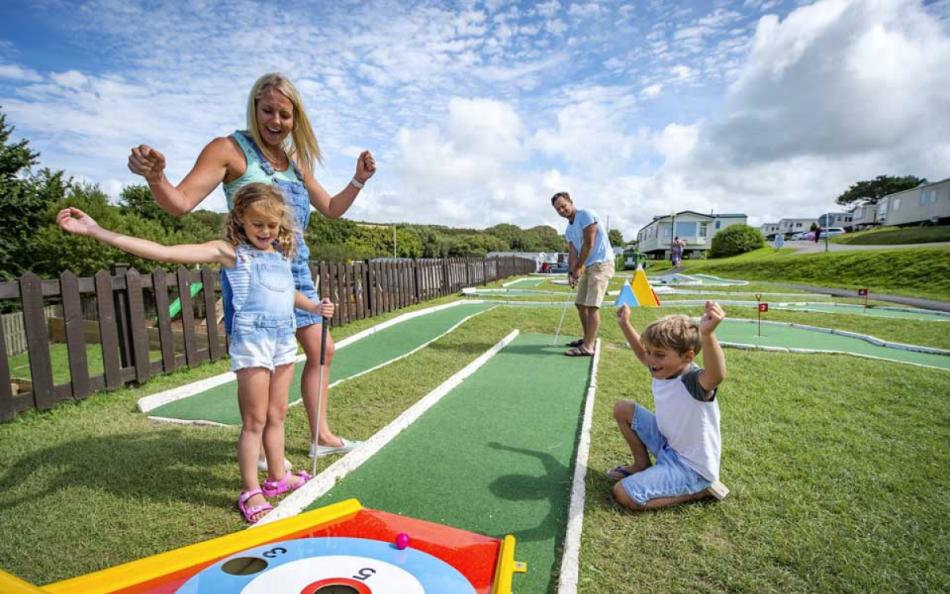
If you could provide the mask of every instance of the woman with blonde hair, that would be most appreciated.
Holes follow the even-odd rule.
[[[318,299],[308,264],[309,251],[303,239],[312,206],[327,218],[339,218],[350,208],[363,186],[375,172],[375,161],[370,151],[364,151],[357,157],[354,177],[342,190],[332,196],[318,183],[313,174],[314,165],[322,161],[322,155],[299,93],[291,81],[278,72],[260,76],[253,86],[248,98],[247,129],[213,139],[200,153],[192,169],[176,187],[165,176],[165,156],[145,144],[132,149],[128,164],[130,171],[144,177],[157,203],[170,214],[177,216],[190,212],[221,183],[231,209],[233,195],[240,187],[253,182],[269,183],[279,188],[294,215],[298,236],[298,246],[292,265],[296,289],[314,300]],[[325,373],[320,386],[321,325],[322,316],[296,309],[297,337],[307,356],[301,380],[301,390],[315,442],[311,443],[309,456],[348,452],[357,444],[338,436],[331,431],[325,411],[328,400],[317,395],[327,393],[330,373]],[[222,290],[226,321],[231,310],[231,290],[226,277],[222,276]],[[326,362],[330,364],[334,350],[332,338],[327,337]]]

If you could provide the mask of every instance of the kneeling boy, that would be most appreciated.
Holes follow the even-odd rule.
[[[630,309],[623,305],[617,312],[618,322],[633,352],[650,371],[656,412],[652,413],[634,401],[620,400],[614,405],[614,416],[633,455],[633,464],[617,466],[607,475],[618,480],[613,489],[614,498],[621,504],[633,510],[653,509],[693,501],[711,496],[721,499],[729,492],[719,480],[721,446],[720,413],[716,398],[718,386],[726,376],[725,357],[713,331],[726,315],[716,302],[706,301],[704,313],[698,324],[685,315],[667,316],[648,325],[641,337],[629,323]],[[704,369],[694,364],[694,358],[704,348]],[[655,456],[655,464],[651,464],[648,449]]]

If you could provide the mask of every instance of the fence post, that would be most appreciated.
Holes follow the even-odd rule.
[[[208,268],[202,268],[200,272],[205,309],[205,320],[208,343],[209,343],[209,357],[212,362],[223,357],[224,353],[218,331],[215,285],[215,272]]]
[[[26,273],[20,280],[21,301],[23,308],[25,330],[27,338],[33,397],[36,408],[41,410],[50,408],[54,405],[53,382],[50,355],[50,348],[43,304],[42,287],[42,281],[38,276],[32,273]]]
[[[6,343],[4,333],[0,330],[0,363],[0,421],[7,421],[12,419],[15,415],[15,406],[13,400],[12,387],[8,359],[6,353]]]
[[[129,308],[128,301],[128,293],[126,289],[119,289],[114,292],[115,319],[117,330],[118,345],[121,367],[127,367],[133,364],[131,331],[128,313]],[[124,282],[129,266],[123,263],[116,263],[111,265],[110,272],[113,277],[117,277]]]
[[[145,320],[142,276],[132,267],[125,275],[128,306],[128,317],[130,329],[132,352],[132,364],[135,369],[135,381],[140,384],[146,382],[150,376],[149,346]]]
[[[159,344],[162,354],[163,373],[171,373],[177,368],[173,336],[169,313],[168,284],[165,271],[161,267],[154,269],[152,275],[153,291],[158,323]]]
[[[111,272],[101,269],[94,277],[96,298],[98,312],[100,336],[103,358],[103,363],[106,389],[112,389],[120,387],[123,383],[121,375],[121,364],[118,352],[118,326],[115,316],[116,310]]]
[[[71,381],[71,391],[74,398],[86,398],[90,393],[90,387],[83,319],[81,305],[81,299],[77,277],[71,271],[65,271],[60,274],[60,288],[62,299],[63,316]]]
[[[190,291],[190,272],[184,266],[179,266],[176,272],[177,278],[177,284],[181,309],[181,317],[186,364],[189,367],[193,367],[199,364],[196,343],[195,326],[193,304]]]

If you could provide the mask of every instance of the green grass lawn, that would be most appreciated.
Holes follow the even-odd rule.
[[[940,404],[946,396],[947,372],[837,355],[801,355],[726,350],[730,374],[721,392],[724,444],[723,479],[734,492],[727,500],[641,515],[624,512],[611,502],[603,470],[625,461],[626,454],[610,410],[615,399],[633,398],[650,406],[649,378],[633,361],[613,320],[606,316],[602,331],[604,350],[598,382],[580,572],[580,592],[690,592],[939,591],[950,579],[948,527],[950,409]],[[0,426],[0,533],[17,536],[0,540],[0,567],[38,583],[50,582],[243,529],[234,502],[239,486],[234,450],[237,430],[212,427],[185,427],[150,422],[133,408],[138,397],[225,371],[225,361],[154,379],[142,387],[101,394],[42,413],[30,412]],[[466,322],[458,330],[405,359],[333,389],[329,409],[335,430],[350,438],[365,439],[517,326],[524,332],[554,332],[560,309],[497,308]],[[893,340],[946,345],[946,337],[926,323],[901,320],[870,320],[832,314],[781,312],[787,319],[820,325],[832,318],[835,324]],[[288,457],[299,466],[306,464],[307,425],[302,407],[292,408],[287,421]],[[402,311],[333,330],[337,340]],[[635,309],[633,322],[640,328],[663,310]],[[561,334],[578,335],[579,323],[571,311]]]
[[[883,227],[832,237],[831,241],[836,243],[858,245],[885,245],[908,244],[939,242],[950,242],[950,225],[943,225],[939,226],[909,227]]]
[[[55,343],[50,345],[50,359],[54,385],[70,382],[70,375],[67,345],[63,343]],[[32,379],[28,353],[24,352],[8,358],[11,378]],[[86,349],[87,367],[89,371],[89,376],[93,377],[104,373],[102,349],[100,344],[87,344]],[[151,361],[161,360],[163,354],[158,350],[151,350],[148,355]]]
[[[779,281],[851,289],[866,287],[873,293],[905,295],[950,301],[950,247],[943,247],[806,254],[796,254],[788,249],[776,250],[765,248],[730,258],[703,260],[685,260],[683,268],[685,273],[706,273],[730,278],[765,281]]]

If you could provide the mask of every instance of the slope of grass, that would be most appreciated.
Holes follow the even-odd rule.
[[[913,227],[880,227],[864,231],[849,233],[831,238],[832,242],[844,244],[863,245],[886,245],[909,244],[937,242],[950,242],[950,225],[943,225],[939,226]]]
[[[915,296],[950,301],[950,248],[913,248],[890,250],[805,254],[790,257],[787,251],[765,248],[734,257],[710,260],[684,260],[684,271],[688,273],[706,273],[741,279],[800,283],[842,288],[868,287],[873,292]]]

